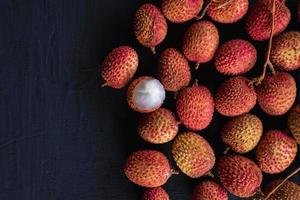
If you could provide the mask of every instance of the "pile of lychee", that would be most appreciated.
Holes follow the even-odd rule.
[[[162,187],[174,173],[194,178],[211,175],[214,170],[214,178],[207,178],[194,189],[192,200],[227,200],[229,193],[242,198],[251,197],[258,199],[300,200],[300,186],[286,179],[273,181],[266,188],[261,188],[263,173],[276,174],[285,171],[295,159],[297,154],[297,144],[300,144],[300,104],[295,102],[297,93],[296,81],[289,72],[300,69],[300,23],[299,30],[286,30],[292,16],[284,0],[255,0],[250,5],[249,0],[162,0],[161,7],[150,4],[145,4],[138,8],[133,21],[135,37],[140,44],[159,54],[157,65],[157,74],[133,78],[139,66],[139,55],[131,46],[121,46],[112,50],[103,62],[101,75],[105,82],[103,85],[119,89],[129,85],[127,93],[127,101],[130,108],[141,114],[136,131],[142,139],[153,144],[163,144],[172,141],[172,155],[177,167],[177,171],[172,168],[168,159],[164,154],[156,150],[144,149],[132,153],[127,159],[124,170],[126,176],[133,183],[146,188],[142,196],[142,200],[170,200],[169,194]],[[217,73],[223,74],[226,79],[215,91],[210,91],[207,86],[198,84],[197,80],[193,80],[190,65],[196,68],[212,60]],[[227,147],[221,158],[216,158],[213,146],[201,135],[201,131],[207,128],[213,119],[215,111],[227,118],[219,136]],[[183,23],[191,20],[195,21],[185,32],[181,49],[167,48],[158,52],[155,48],[167,37],[168,23]],[[250,40],[232,38],[221,45],[219,41],[219,32],[214,23],[225,24],[235,23],[245,17],[245,28]],[[265,131],[263,121],[251,111],[257,103],[266,115],[275,117],[289,114],[286,130],[271,129]],[[265,62],[263,66],[256,65],[258,52],[252,41],[260,41],[268,44],[265,54]],[[174,94],[176,111],[164,107],[166,92]],[[259,77],[246,77],[245,74],[255,66],[263,72]],[[256,159],[250,160],[244,154],[255,150]],[[298,18],[300,22],[300,2],[298,1]],[[189,131],[180,132],[180,125]],[[210,20],[202,20],[205,15]],[[292,175],[298,173],[299,167]]]

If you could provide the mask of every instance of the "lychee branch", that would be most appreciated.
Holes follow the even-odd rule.
[[[200,20],[204,17],[206,13],[208,8],[214,0],[209,0],[209,1],[202,11],[203,12],[199,15],[201,16],[195,16],[195,18],[196,20]]]

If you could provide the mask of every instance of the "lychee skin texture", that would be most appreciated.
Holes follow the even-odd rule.
[[[275,116],[283,115],[289,111],[295,101],[297,88],[296,87],[296,83],[294,79],[290,74],[283,72],[278,72],[274,75],[268,73],[265,78],[262,82],[256,89],[257,96],[260,107],[264,112],[270,115]]]
[[[256,95],[254,88],[252,86],[248,86],[250,81],[246,78],[239,76],[235,77],[233,77],[226,80],[221,84],[217,90],[215,98],[215,106],[217,111],[221,114],[225,116],[231,117],[241,115],[247,113],[255,106],[257,98]]]
[[[208,172],[212,169],[215,163],[215,155],[213,150],[208,142],[204,138],[197,134],[192,132],[188,132],[180,134],[176,137],[172,146],[172,151],[173,157],[177,165],[181,170],[184,173],[188,176],[192,178],[197,178],[202,176]]]
[[[176,49],[172,48],[168,48],[161,53],[158,63],[158,78],[164,86],[165,90],[173,92],[176,92],[185,87],[190,83],[191,78],[191,74],[189,64],[185,57],[178,51]]]
[[[277,189],[268,199],[269,200],[299,200],[300,198],[300,186],[290,181],[287,181]],[[277,186],[284,180],[277,180],[271,182],[271,183],[267,185],[267,186],[263,191],[265,195],[267,195]]]
[[[257,148],[256,152],[256,156],[258,164],[261,170],[266,173],[273,174],[279,173],[284,171],[293,161],[296,155],[297,151],[297,144],[295,140],[283,132],[278,130],[270,130],[264,135]]]
[[[273,0],[258,0],[260,1],[255,1],[252,8],[250,9],[248,17],[246,23],[246,28],[247,32],[252,39],[255,40],[259,41],[268,40],[270,37],[272,26],[272,4]],[[279,2],[281,1],[276,0],[275,17],[274,35],[276,35],[284,31],[287,27],[289,23],[291,18],[291,14],[289,9],[285,6],[284,2]]]
[[[135,15],[134,22],[134,32],[137,39],[142,45],[151,48],[153,48],[162,42],[165,38],[167,34],[167,23],[159,8],[151,4],[143,4],[137,11]]]
[[[194,189],[193,196],[192,200],[228,200],[228,196],[226,191],[218,184],[214,181],[210,180],[207,180],[202,182]]]
[[[168,159],[161,152],[154,150],[141,150],[131,154],[128,158],[126,162],[124,170],[125,174],[129,180],[138,185],[145,187],[153,188],[154,187],[158,187],[165,184],[172,174],[172,170],[169,163]]]
[[[163,104],[165,97],[165,91],[162,84],[156,79],[153,78],[148,76],[143,76],[134,80],[130,85],[127,92],[127,100],[128,104],[133,110],[138,112],[145,113],[152,112],[157,109]]]
[[[204,86],[194,86],[183,89],[178,95],[176,101],[176,109],[178,116],[180,120],[183,124],[185,126],[190,130],[197,131],[205,129],[211,122],[213,117],[214,109],[214,102],[213,97],[210,91]]]
[[[238,0],[230,1],[226,0],[222,0],[220,1],[213,1],[210,5],[207,10],[207,14],[215,21],[221,23],[232,23],[236,22],[242,18],[244,17],[248,10],[249,3],[248,0]]]
[[[290,112],[288,118],[288,125],[289,129],[293,135],[293,136],[298,144],[300,144],[300,104],[294,106],[292,110]]]
[[[102,64],[102,69],[101,74],[102,78],[106,81],[106,85],[117,89],[122,88],[131,80],[135,73],[138,67],[138,63],[139,61],[137,52],[132,48],[128,46],[120,46],[120,47],[113,49],[108,55],[105,59]]]
[[[273,41],[272,48],[270,56],[270,60],[277,68],[281,70],[288,71],[296,70],[300,68],[300,32],[296,31],[291,31],[280,34],[279,36],[275,37]]]
[[[202,8],[203,4],[203,0],[163,0],[162,3],[162,11],[165,17],[170,21],[176,23],[182,23],[188,21],[192,19],[199,13]]]
[[[143,192],[142,197],[141,199],[144,200],[169,200],[169,196],[167,192],[161,187],[156,187],[158,188],[151,188],[147,189]]]
[[[202,20],[191,25],[186,32],[184,36],[183,43],[183,52],[187,59],[193,62],[200,63],[204,63],[208,62],[213,59],[213,57],[217,49],[219,42],[219,34],[217,29],[214,24],[208,21],[204,20]]]
[[[263,131],[263,125],[261,121],[257,116],[250,114],[246,114],[231,119],[227,122],[225,124],[222,130],[221,135],[222,140],[229,148],[238,153],[246,153],[250,151],[256,147],[262,135]]]
[[[243,198],[253,196],[259,189],[262,182],[262,178],[263,178],[261,170],[258,167],[254,162],[247,158],[239,155],[224,155],[220,160],[217,165],[217,172],[219,176],[220,180],[222,184],[228,191],[236,196]]]
[[[245,40],[239,39],[235,39],[227,42],[222,45],[219,48],[216,53],[214,63],[217,70],[218,71],[223,74],[228,75],[237,75],[245,73],[252,69],[256,62],[257,56],[257,52],[254,46],[249,42]]]
[[[177,135],[178,131],[178,122],[177,122],[175,117],[171,111],[165,108],[159,108],[159,109],[153,112],[145,114],[143,114],[139,122],[138,127],[138,132],[139,134],[145,141],[156,144],[161,144],[166,143],[170,141]]]

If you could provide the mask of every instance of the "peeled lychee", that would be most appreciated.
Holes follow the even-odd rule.
[[[215,155],[213,150],[208,142],[204,138],[197,134],[192,132],[187,132],[181,134],[176,137],[172,146],[172,151],[173,157],[177,165],[181,170],[184,173],[188,176],[192,178],[196,178],[200,177],[204,175],[212,169],[215,163]]]
[[[113,88],[121,88],[123,87],[131,80],[135,73],[137,69],[138,65],[138,55],[134,49],[128,46],[120,46],[120,47],[113,49],[108,55],[105,59],[102,64],[102,69],[101,74],[102,78],[107,82],[103,85],[105,85],[109,86]]]
[[[290,181],[287,181],[281,185],[268,199],[269,200],[299,200],[300,198],[300,186]],[[265,196],[266,196],[282,182],[283,181],[279,179],[279,180],[272,181],[270,184],[268,184],[266,188],[264,188],[263,192]]]
[[[268,73],[262,82],[256,89],[257,96],[259,105],[264,112],[270,115],[276,116],[284,114],[289,111],[293,104],[295,100],[296,96],[296,83],[294,79],[290,74],[283,72],[278,72],[274,75]]]
[[[266,173],[273,174],[283,172],[293,161],[296,155],[297,151],[297,144],[295,140],[283,132],[279,130],[270,130],[264,135],[262,139],[258,145],[256,152],[256,156],[258,164],[261,170]]]
[[[218,184],[214,181],[210,180],[207,180],[202,182],[194,189],[193,196],[192,200],[228,200],[228,196],[226,191]]]
[[[175,117],[171,111],[165,108],[159,108],[159,109],[155,111],[150,113],[144,114],[143,115],[140,120],[138,126],[138,132],[141,137],[146,141],[156,144],[162,144],[170,141],[177,135],[178,129],[178,122],[177,122]]]
[[[177,23],[182,23],[190,20],[194,18],[199,13],[201,9],[203,4],[203,0],[162,0],[162,11],[165,17],[172,22]]]
[[[224,155],[220,160],[217,165],[217,172],[219,176],[221,182],[224,187],[231,193],[241,198],[253,196],[259,189],[262,182],[262,177],[263,179],[262,173],[258,166],[254,162],[247,158],[239,155]]]
[[[142,200],[169,200],[169,196],[167,192],[161,187],[156,187],[158,188],[149,188],[144,191],[142,195]]]
[[[272,24],[272,16],[273,0],[256,0],[250,9],[248,17],[246,23],[246,28],[247,32],[253,40],[261,41],[269,39],[271,34]],[[286,6],[284,2],[277,0],[275,0],[275,18],[274,35],[278,34],[285,30],[289,23],[291,18],[290,10]]]
[[[135,15],[134,22],[134,32],[137,39],[142,45],[147,47],[150,48],[155,54],[155,47],[162,42],[165,38],[167,34],[167,24],[165,19],[163,15],[159,9],[155,5],[149,4],[143,4],[137,11]]]
[[[300,144],[300,104],[294,106],[292,110],[290,111],[288,119],[288,126],[295,139],[298,144]]]
[[[257,57],[257,52],[254,46],[249,42],[245,40],[239,39],[234,39],[227,42],[220,46],[216,53],[214,63],[217,70],[218,71],[223,74],[228,75],[237,75],[242,74],[249,71],[255,65]]]
[[[166,183],[170,176],[174,173],[170,166],[168,159],[161,152],[154,150],[141,150],[131,154],[128,158],[125,166],[124,171],[128,179],[134,183],[141,186],[146,187],[158,187]]]
[[[178,94],[176,102],[176,108],[178,116],[180,120],[187,128],[191,130],[198,131],[206,128],[210,123],[213,117],[214,109],[214,104],[212,95],[210,91],[204,86],[199,86],[193,85],[195,86],[189,87],[184,89]]]
[[[213,0],[207,10],[207,14],[215,21],[221,23],[233,23],[239,20],[244,17],[245,14],[247,13],[249,4],[248,0],[221,0],[215,1]]]
[[[148,76],[143,76],[134,80],[130,85],[127,92],[127,100],[130,107],[134,110],[138,112],[146,113],[151,112],[157,109],[163,104],[165,97],[165,91],[163,86],[158,80]]]
[[[257,116],[250,114],[246,114],[231,119],[225,124],[222,130],[221,135],[222,140],[229,148],[238,153],[246,153],[250,151],[255,148],[259,141],[262,135],[263,131],[263,125],[261,121]]]
[[[291,31],[280,34],[279,36],[275,37],[273,41],[272,48],[270,56],[270,60],[274,66],[275,65],[278,68],[282,70],[289,71],[296,70],[300,68],[300,32],[296,31]]]
[[[173,48],[168,48],[161,53],[158,64],[158,78],[164,86],[165,90],[170,91],[176,92],[185,87],[188,86],[189,83],[191,79],[191,74],[188,62],[186,59],[180,52]]]
[[[250,81],[246,78],[239,76],[237,77],[233,77],[226,80],[221,84],[217,90],[215,98],[215,102],[216,110],[221,114],[225,116],[231,117],[241,115],[247,113],[255,106],[257,98],[256,95],[254,88],[248,84]]]
[[[208,21],[204,20],[197,22],[190,26],[186,32],[184,36],[183,43],[183,52],[187,59],[193,62],[196,62],[198,66],[200,63],[204,63],[208,62],[213,59],[213,57],[217,49],[219,42],[219,34],[217,29],[214,24]]]

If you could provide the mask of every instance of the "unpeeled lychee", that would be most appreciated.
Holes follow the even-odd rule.
[[[296,104],[290,112],[288,118],[288,126],[295,139],[298,144],[300,144],[300,104],[297,105]]]
[[[233,39],[221,45],[217,51],[215,56],[214,63],[217,70],[218,71],[223,74],[228,75],[236,75],[244,73],[249,71],[255,65],[257,57],[257,52],[254,46],[249,42],[245,40],[239,39]]]
[[[129,106],[134,110],[138,112],[146,113],[151,112],[157,109],[163,104],[165,97],[165,91],[162,84],[156,79],[153,78],[148,76],[143,76],[134,80],[130,85],[127,92],[127,101]]]
[[[187,132],[181,134],[176,137],[172,146],[172,151],[173,157],[177,165],[181,170],[184,173],[188,176],[192,178],[197,178],[202,176],[209,172],[213,167],[215,163],[215,155],[213,150],[208,142],[204,138],[197,134],[192,132]]]
[[[221,114],[225,116],[231,117],[241,115],[247,113],[255,106],[257,98],[256,95],[254,88],[248,84],[250,81],[246,78],[239,76],[235,77],[233,77],[226,80],[221,84],[217,90],[215,98],[215,102],[216,110]]]
[[[162,11],[165,17],[172,22],[176,23],[180,23],[188,21],[195,17],[200,11],[202,7],[203,3],[203,0],[162,0]]]
[[[170,141],[177,135],[178,129],[178,122],[177,122],[175,117],[171,111],[165,108],[159,108],[159,109],[155,111],[150,113],[144,114],[143,115],[140,120],[138,126],[138,132],[141,137],[146,141],[156,144],[162,144]]]
[[[263,179],[262,173],[258,166],[254,162],[247,158],[239,155],[224,155],[219,161],[217,165],[217,172],[219,176],[221,182],[224,187],[231,193],[239,197],[249,197],[255,194],[259,189],[262,182],[262,177]]]
[[[292,106],[295,100],[296,96],[296,83],[294,79],[290,74],[283,72],[278,72],[274,75],[268,73],[262,82],[256,89],[257,94],[258,102],[262,110],[266,113],[270,115],[276,116],[286,114]]]
[[[200,63],[204,63],[208,62],[213,59],[213,57],[217,49],[219,42],[219,34],[217,29],[214,24],[208,21],[204,20],[202,20],[191,25],[186,32],[184,36],[183,43],[183,52],[187,59],[193,62],[197,62],[197,67]]]
[[[160,56],[158,63],[158,78],[164,86],[165,90],[170,91],[176,92],[185,87],[190,83],[191,78],[191,74],[188,62],[186,59],[180,52],[173,48],[168,48],[163,51]]]
[[[199,86],[195,85],[184,89],[178,94],[176,101],[176,108],[178,116],[180,120],[187,128],[191,130],[198,131],[206,128],[210,123],[213,117],[214,109],[214,104],[212,95],[210,91],[204,86]]]
[[[194,189],[193,196],[192,200],[228,200],[228,196],[226,191],[218,184],[214,181],[210,180],[206,180],[197,185],[198,186]]]
[[[212,1],[207,10],[207,14],[215,21],[216,21],[220,23],[233,23],[241,19],[247,13],[249,4],[248,0],[220,0],[216,1]]]
[[[170,166],[168,159],[161,152],[154,150],[141,150],[131,154],[128,158],[124,170],[125,174],[129,180],[138,185],[145,187],[158,187],[166,183],[168,179],[169,179],[173,172]]]
[[[299,200],[300,198],[300,186],[290,181],[287,181],[281,185],[268,199],[269,200]],[[278,186],[283,180],[279,180],[281,179],[273,181],[271,183],[267,185],[267,187],[263,189],[263,192],[265,196],[266,196]]]
[[[274,65],[278,68],[282,70],[289,71],[296,70],[300,68],[300,32],[298,31],[290,31],[281,34],[278,36],[274,38],[273,42],[270,56],[270,60],[272,63]]]
[[[249,12],[246,23],[246,28],[247,32],[253,40],[261,41],[269,39],[271,34],[272,24],[272,16],[273,0],[256,0],[253,5]],[[283,1],[275,0],[275,18],[274,35],[278,34],[285,30],[289,23],[291,18],[291,14],[290,11]]]
[[[109,86],[113,88],[121,88],[123,87],[131,80],[135,73],[137,69],[138,65],[138,55],[134,49],[128,46],[120,46],[120,47],[113,49],[108,55],[105,59],[102,64],[102,69],[101,74],[102,78],[107,82],[103,85],[105,85]]]
[[[169,200],[169,196],[167,192],[161,187],[157,187],[155,188],[149,188],[147,189],[143,192],[141,200]]]
[[[167,34],[167,23],[163,15],[159,9],[155,5],[149,4],[143,4],[137,11],[135,15],[134,22],[134,32],[137,39],[142,45],[147,47],[150,48],[155,54],[155,47],[162,42],[165,38]]]
[[[262,139],[258,145],[256,152],[256,156],[258,164],[261,170],[266,173],[273,174],[282,172],[292,163],[295,158],[297,151],[297,144],[294,139],[289,136],[283,132],[279,130],[270,130],[264,135]]]

